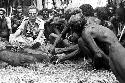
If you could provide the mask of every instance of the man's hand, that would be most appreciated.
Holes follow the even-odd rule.
[[[95,56],[100,57],[106,57],[106,55],[102,50],[98,50],[95,54]]]

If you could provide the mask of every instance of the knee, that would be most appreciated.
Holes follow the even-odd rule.
[[[52,32],[49,36],[50,43],[52,43],[53,44],[56,39],[56,38],[60,37],[59,36],[53,33]]]
[[[78,45],[81,45],[83,43],[83,39],[80,37],[78,40]]]
[[[81,36],[82,34],[82,39],[86,39],[86,35],[88,35],[88,31],[85,30],[87,29],[83,30]]]
[[[78,39],[78,46],[83,49],[84,46],[85,48],[85,43],[81,37]]]

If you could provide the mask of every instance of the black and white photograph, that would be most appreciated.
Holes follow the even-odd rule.
[[[125,83],[125,22],[125,0],[0,0],[0,83]]]

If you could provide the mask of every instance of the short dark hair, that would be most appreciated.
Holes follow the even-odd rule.
[[[73,15],[71,16],[68,22],[71,26],[78,26],[80,29],[80,24],[82,28],[86,23],[87,22],[84,15],[80,13],[79,14]]]
[[[109,16],[108,12],[107,7],[97,7],[95,8],[95,12],[96,12],[99,19],[102,20],[108,20],[108,16]]]
[[[38,13],[38,11],[37,7],[36,7],[32,5],[28,7],[28,11],[31,9],[36,9],[37,11]]]
[[[93,7],[89,4],[83,4],[79,7],[82,11],[83,15],[88,16],[93,16],[94,15],[94,11]]]

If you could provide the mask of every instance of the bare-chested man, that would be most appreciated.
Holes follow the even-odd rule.
[[[94,38],[95,38],[100,41],[102,42],[106,42],[104,43],[108,44],[108,48],[106,49],[109,49],[109,56],[104,55],[105,58],[106,56],[109,60],[109,63],[112,70],[116,77],[119,81],[121,83],[125,83],[125,49],[119,42],[116,36],[111,30],[106,27],[100,25],[94,24],[92,25],[88,25],[84,31],[83,30],[82,37],[83,39],[87,39],[86,40],[94,51],[96,53],[102,53],[104,52],[100,52],[100,51],[95,41],[94,42]],[[102,57],[102,54],[101,55]]]

